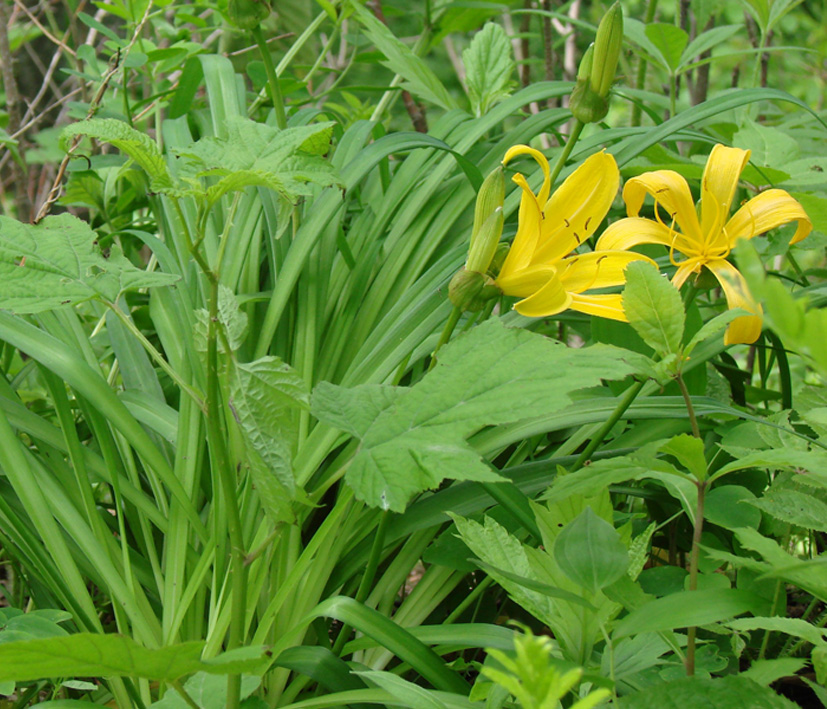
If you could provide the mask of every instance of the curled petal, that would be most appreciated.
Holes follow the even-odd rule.
[[[782,189],[770,189],[754,197],[741,207],[726,224],[725,230],[733,248],[738,238],[750,238],[792,221],[798,221],[797,230],[790,242],[792,244],[799,242],[807,236],[812,229],[812,222],[801,204]]]
[[[578,245],[591,237],[606,215],[617,193],[620,177],[616,162],[612,155],[604,151],[592,155],[565,180],[543,207],[544,218],[541,229],[541,235],[534,259],[535,263],[551,263],[571,253]]]
[[[629,322],[622,307],[622,294],[606,294],[590,295],[572,294],[570,308],[587,314],[620,321],[625,322]]]
[[[560,262],[558,268],[560,275],[560,279],[565,289],[571,293],[581,293],[587,290],[618,286],[626,283],[625,269],[633,261],[646,261],[656,265],[653,261],[644,255],[626,251],[596,251],[565,259]]]
[[[504,276],[500,274],[495,283],[505,295],[509,295],[524,298],[528,297],[542,288],[552,279],[556,277],[557,271],[554,267],[546,266],[540,266],[524,269]]]
[[[548,198],[550,190],[550,169],[548,161],[544,155],[540,151],[525,145],[517,145],[512,147],[507,151],[502,163],[505,166],[513,159],[518,156],[527,155],[531,156],[540,166],[544,174],[544,182],[537,196],[540,205],[544,205]]]
[[[708,234],[719,231],[728,218],[731,204],[741,173],[749,160],[751,151],[731,148],[718,144],[713,147],[706,164],[701,184],[701,220],[703,233]]]
[[[672,230],[660,223],[652,220],[638,217],[629,217],[613,223],[605,230],[598,240],[595,246],[595,251],[603,251],[626,250],[641,244],[660,244],[690,256],[695,250],[696,246],[681,234]]]
[[[752,343],[759,337],[762,329],[762,308],[753,298],[743,277],[737,269],[725,260],[717,259],[706,264],[722,286],[729,308],[740,308],[755,314],[736,318],[730,323],[725,334],[725,344]]]
[[[689,187],[685,179],[676,172],[669,170],[661,170],[645,173],[626,182],[623,192],[623,198],[626,203],[628,216],[637,216],[647,193],[653,197],[659,205],[663,207],[676,222],[687,239],[698,244],[703,243],[702,234]]]
[[[523,190],[519,212],[518,231],[501,269],[500,276],[505,277],[529,267],[532,262],[540,232],[541,210],[537,199],[523,176],[518,173],[512,178]]]
[[[514,307],[517,312],[528,317],[543,317],[556,314],[569,308],[573,298],[565,291],[558,277],[554,276],[548,280],[544,286],[528,297],[518,302]]]

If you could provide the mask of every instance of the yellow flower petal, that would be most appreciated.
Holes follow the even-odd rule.
[[[628,321],[622,306],[622,294],[616,294],[580,295],[575,293],[572,297],[570,308],[587,314],[620,321],[624,322]]]
[[[525,145],[516,145],[508,150],[502,162],[504,166],[517,156],[528,155],[533,157],[540,166],[544,174],[544,181],[539,193],[537,195],[538,201],[542,206],[547,201],[550,189],[550,169],[548,161],[542,152]]]
[[[534,258],[535,263],[551,263],[569,254],[579,245],[591,237],[606,215],[617,193],[620,177],[614,157],[605,151],[591,156],[566,179],[543,207],[544,218],[541,230],[541,236]]]
[[[496,284],[504,294],[524,298],[528,297],[539,290],[547,284],[549,280],[556,277],[557,271],[554,267],[542,265],[519,270],[513,273],[499,276],[496,280]]]
[[[506,277],[528,267],[531,263],[540,233],[541,209],[537,199],[523,176],[518,173],[513,177],[513,181],[519,185],[523,191],[519,213],[518,230],[500,272],[500,277]]]
[[[740,308],[756,314],[749,316],[738,317],[729,324],[725,336],[725,344],[752,343],[759,337],[762,329],[762,308],[753,298],[743,277],[737,269],[725,260],[717,259],[705,264],[719,281],[724,291],[729,309]]]
[[[695,246],[682,235],[655,221],[639,217],[629,217],[613,223],[605,230],[596,243],[595,251],[603,251],[626,250],[641,244],[660,244],[683,253],[694,251]]]
[[[797,230],[790,242],[792,244],[799,242],[807,236],[812,229],[812,223],[803,207],[785,191],[780,189],[770,189],[756,196],[743,205],[727,223],[725,229],[730,241],[730,246],[734,246],[738,238],[750,238],[792,221],[798,221]]]
[[[691,193],[685,179],[676,172],[669,170],[661,170],[645,173],[626,182],[623,192],[623,198],[626,203],[628,216],[637,216],[647,193],[653,197],[669,214],[670,222],[673,218],[687,239],[700,244],[702,240],[700,226]],[[669,222],[665,226],[671,226]]]
[[[625,251],[596,251],[565,259],[560,262],[558,267],[560,280],[566,290],[572,293],[581,293],[586,290],[618,286],[626,283],[625,269],[631,262],[643,260],[656,265],[652,260],[641,254]]]
[[[703,234],[708,234],[719,231],[728,218],[731,205],[740,176],[750,157],[751,152],[718,144],[713,147],[708,158],[701,183],[701,222]]]
[[[517,303],[513,308],[519,313],[528,317],[543,317],[556,314],[569,308],[573,298],[565,291],[558,277],[551,277],[546,284],[532,295]]]

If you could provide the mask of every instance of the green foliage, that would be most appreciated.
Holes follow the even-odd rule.
[[[262,673],[271,661],[262,648],[249,647],[208,660],[202,660],[203,643],[194,642],[157,649],[148,649],[123,636],[79,633],[60,637],[51,637],[0,643],[0,681],[22,681],[52,677],[93,676],[112,676],[139,677],[162,681],[173,680],[195,672],[224,675],[242,672]]]
[[[827,701],[827,643],[818,611],[827,597],[821,541],[827,503],[826,274],[827,186],[821,73],[827,40],[824,7],[792,0],[699,0],[677,4],[624,2],[624,40],[617,5],[596,38],[620,66],[587,54],[603,10],[490,2],[423,4],[280,0],[275,14],[263,2],[110,0],[88,15],[71,0],[0,12],[0,45],[9,47],[0,105],[0,166],[0,542],[3,600],[27,611],[0,609],[0,687],[18,706],[221,707],[257,709],[268,706],[590,707],[610,697],[616,706],[788,705],[772,688],[797,673],[811,701]],[[741,312],[693,273],[680,293],[669,281],[683,260],[668,199],[643,204],[662,245],[634,245],[659,265],[633,263],[622,276],[601,260],[578,281],[562,262],[555,275],[581,308],[531,320],[508,311],[495,292],[472,313],[452,313],[447,291],[477,256],[494,279],[511,244],[537,238],[588,258],[591,248],[550,205],[539,204],[544,226],[535,229],[533,203],[499,168],[507,150],[523,143],[545,154],[553,187],[601,148],[616,157],[622,183],[653,170],[678,172],[690,185],[680,211],[709,220],[697,202],[721,177],[702,168],[715,143],[752,151],[728,210],[787,192],[805,208],[815,230],[797,246],[775,209],[749,215],[759,233],[736,246],[706,243],[721,259],[735,262],[765,314],[761,337],[749,346],[727,347],[720,335]],[[578,63],[601,95],[600,122],[582,127],[563,104]],[[466,256],[476,231],[475,195],[492,170],[496,189],[479,202],[497,213],[482,252]],[[624,307],[630,323],[603,323],[580,297],[592,291]],[[523,284],[527,295],[556,282],[540,262]],[[593,237],[626,214],[620,189],[602,224],[590,224]],[[529,624],[518,634],[497,624],[516,617]],[[524,178],[535,192],[546,176],[538,169]]]
[[[386,387],[364,386],[350,390],[321,383],[314,391],[312,410],[318,418],[361,439],[360,447],[345,477],[357,496],[370,505],[401,512],[412,495],[438,485],[445,478],[494,482],[500,479],[463,440],[485,426],[509,423],[568,405],[571,392],[597,383],[609,370],[616,377],[628,371],[617,351],[598,347],[575,351],[519,330],[505,329],[494,320],[473,330],[441,351],[438,367],[415,386],[403,391]]]
[[[98,237],[86,222],[66,214],[59,216],[50,216],[37,225],[26,225],[6,217],[0,217],[0,276],[4,284],[0,297],[0,307],[18,313],[38,313],[96,298],[114,302],[126,291],[171,285],[179,279],[173,275],[153,272],[137,268],[126,258],[118,246],[113,246],[105,258],[98,245]]]
[[[503,98],[508,96],[512,87],[512,76],[515,67],[510,43],[502,27],[494,23],[486,23],[481,31],[477,33],[467,49],[463,51],[462,58],[466,73],[466,81],[472,110],[475,115],[480,116],[486,113]]]

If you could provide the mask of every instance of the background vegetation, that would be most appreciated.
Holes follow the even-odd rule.
[[[17,0],[0,4],[0,373],[0,693],[4,706],[233,707],[517,707],[819,706],[827,700],[827,572],[827,447],[825,235],[827,231],[827,126],[824,115],[827,3],[786,0],[623,1],[624,39],[608,114],[580,131],[568,106],[579,64],[608,6],[583,1],[361,2],[279,0],[272,11],[254,0]],[[465,262],[480,184],[518,143],[541,149],[563,178],[603,147],[616,158],[623,182],[655,169],[683,174],[697,199],[706,159],[716,143],[752,151],[733,205],[774,187],[785,190],[807,210],[814,232],[791,248],[792,224],[737,246],[733,257],[765,312],[763,332],[754,344],[724,345],[727,303],[717,283],[702,278],[681,294],[649,267],[630,268],[624,297],[631,324],[571,312],[531,319],[518,315],[504,297],[478,313],[452,313],[447,284]],[[520,190],[509,183],[503,207],[505,241],[517,232]],[[671,274],[675,255],[658,246],[641,249]],[[527,161],[508,165],[539,189],[543,174]],[[627,215],[619,193],[601,229]]]

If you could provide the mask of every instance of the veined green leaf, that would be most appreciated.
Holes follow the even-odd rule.
[[[23,314],[41,312],[99,297],[114,303],[124,291],[156,286],[167,286],[179,280],[177,276],[140,270],[124,257],[119,247],[113,246],[108,258],[103,257],[98,247],[96,234],[87,223],[69,214],[47,217],[37,225],[24,224],[7,217],[0,217],[0,279],[4,283],[0,295],[0,308]]]
[[[559,567],[568,578],[594,594],[599,590],[609,585],[625,574],[629,564],[629,554],[618,533],[610,524],[596,515],[591,507],[586,507],[584,511],[561,531],[554,543],[554,557]]]
[[[309,393],[306,383],[293,369],[275,357],[267,357],[250,363],[234,365],[231,383],[230,403],[249,452],[259,459],[251,461],[251,469],[257,489],[265,504],[265,510],[279,518],[285,507],[295,496],[296,488],[292,467],[292,457],[298,431],[298,411],[309,404]]]
[[[679,352],[685,324],[685,313],[679,292],[654,268],[649,263],[638,262],[629,264],[626,270],[627,283],[623,293],[623,306],[630,323],[646,343],[662,356]]]
[[[770,489],[762,498],[749,500],[749,503],[765,513],[783,522],[809,529],[827,532],[827,505],[816,497],[796,490],[782,488],[778,489]]]
[[[158,146],[148,135],[133,128],[126,123],[115,119],[93,118],[66,127],[61,134],[61,140],[64,144],[70,137],[84,135],[109,143],[129,157],[145,171],[150,179],[150,189],[157,191],[174,188],[174,182]]]
[[[654,23],[646,25],[645,32],[648,39],[656,46],[666,62],[668,67],[672,73],[676,72],[681,62],[682,55],[687,46],[689,39],[688,34],[675,24],[667,23]]]
[[[463,51],[462,56],[465,69],[468,94],[474,114],[480,116],[484,114],[497,102],[508,95],[512,83],[511,79],[515,66],[512,53],[512,48],[504,29],[497,23],[486,23],[482,30],[476,33],[469,47]]]
[[[464,441],[481,427],[512,422],[568,405],[568,394],[582,387],[594,385],[607,376],[619,377],[630,371],[618,349],[595,347],[574,350],[521,330],[509,330],[493,319],[458,338],[440,352],[439,365],[414,387],[392,395],[385,389],[359,387],[348,389],[321,382],[313,393],[313,414],[331,425],[344,427],[361,438],[361,445],[345,476],[358,497],[371,505],[402,512],[411,496],[438,485],[445,478],[490,482],[500,479]],[[359,415],[358,432],[351,424],[343,423],[341,411],[359,409],[367,400],[376,416],[369,424],[365,415]]]
[[[227,682],[226,678],[209,674],[201,671],[189,678],[184,685],[184,690],[198,705],[202,709],[224,709],[227,705]],[[188,709],[189,705],[175,689],[169,688],[162,699],[150,705],[152,709]],[[261,678],[257,676],[245,675],[241,677],[241,691],[240,698],[244,699],[257,689],[261,682]]]

